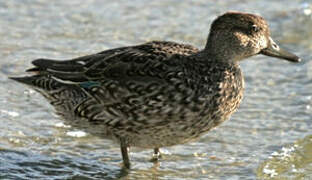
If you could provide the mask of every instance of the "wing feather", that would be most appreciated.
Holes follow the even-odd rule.
[[[189,55],[198,51],[196,48],[188,45],[183,45],[171,42],[151,42],[140,45],[125,47],[108,50],[95,54],[81,57],[66,61],[62,61],[47,59],[37,59],[32,62],[35,67],[28,70],[29,71],[35,71],[41,74],[47,74],[53,77],[57,80],[63,80],[63,83],[72,81],[76,83],[88,81],[100,81],[106,79],[116,79],[131,75],[131,71],[138,71],[139,74],[139,68],[146,68],[150,62],[161,62],[169,60],[172,55]]]

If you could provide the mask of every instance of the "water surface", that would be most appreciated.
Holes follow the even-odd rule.
[[[312,127],[312,64],[311,60],[312,44],[312,2],[307,0],[290,0],[284,1],[260,0],[248,1],[244,0],[212,1],[200,0],[192,1],[170,0],[158,1],[136,0],[131,1],[121,0],[112,1],[104,0],[51,1],[46,0],[0,1],[0,79],[1,83],[0,90],[0,179],[117,179],[270,179],[274,178],[295,179],[312,179],[311,131]],[[67,59],[97,52],[110,48],[136,44],[151,40],[169,40],[193,44],[198,47],[204,47],[210,24],[214,18],[228,10],[238,10],[260,14],[268,20],[275,40],[288,49],[302,57],[305,61],[299,64],[295,64],[263,56],[253,57],[241,63],[246,81],[245,97],[239,111],[233,115],[231,119],[195,142],[163,149],[163,158],[157,165],[148,161],[152,155],[152,150],[132,149],[130,155],[133,166],[129,172],[121,169],[121,158],[118,145],[110,141],[87,134],[61,124],[62,120],[55,116],[53,109],[39,94],[22,85],[7,79],[8,75],[21,75],[25,69],[30,67],[31,59],[43,58]]]

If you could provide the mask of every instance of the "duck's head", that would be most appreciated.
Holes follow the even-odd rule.
[[[293,62],[299,62],[301,58],[281,48],[274,42],[270,36],[270,33],[267,22],[261,17],[253,14],[242,13],[238,12],[229,12],[220,16],[212,23],[209,36],[207,42],[205,50],[214,57],[219,60],[229,60],[238,61],[257,54],[261,54],[287,60]]]

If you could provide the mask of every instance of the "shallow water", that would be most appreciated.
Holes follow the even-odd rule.
[[[172,1],[155,1],[135,0],[131,1],[85,0],[69,1],[27,0],[23,1],[0,1],[0,80],[1,84],[0,89],[0,179],[117,179],[272,179],[312,179],[311,128],[312,130],[312,64],[311,60],[312,42],[312,2],[307,0],[290,0],[284,1],[260,0],[248,1],[244,0],[212,1],[201,0],[191,1],[170,0]],[[121,170],[121,158],[118,145],[108,140],[98,138],[63,125],[61,120],[53,114],[53,108],[38,94],[22,85],[7,79],[9,75],[21,75],[26,68],[30,67],[31,60],[41,57],[64,59],[98,52],[108,48],[136,44],[151,40],[171,40],[193,44],[200,48],[204,45],[211,21],[218,15],[229,10],[247,11],[260,14],[268,20],[275,40],[305,60],[298,65],[263,56],[254,57],[241,63],[246,81],[245,97],[239,111],[233,115],[231,119],[195,142],[162,149],[163,157],[159,164],[154,164],[148,161],[152,154],[152,150],[131,149],[131,160],[133,165],[130,171]]]

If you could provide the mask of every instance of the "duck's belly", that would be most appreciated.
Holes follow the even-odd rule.
[[[122,138],[126,140],[129,146],[132,146],[144,148],[150,148],[170,146],[186,143],[190,141],[195,140],[199,137],[229,118],[229,117],[237,107],[233,107],[230,109],[222,109],[222,107],[208,108],[195,112],[187,108],[184,109],[180,106],[181,112],[183,112],[184,116],[174,116],[168,117],[168,114],[155,116],[145,117],[141,122],[137,121],[126,120],[121,118],[117,118],[101,122],[95,122],[85,118],[81,118],[76,116],[68,117],[69,113],[64,113],[68,116],[64,118],[67,123],[76,128],[81,129],[91,134],[105,138],[114,140],[118,142]]]
[[[170,146],[180,144],[186,143],[196,139],[217,125],[217,119],[208,119],[193,117],[193,123],[187,123],[183,121],[170,122],[159,124],[149,124],[141,126],[126,126],[115,128],[102,124],[97,124],[91,123],[87,119],[81,118],[74,120],[65,119],[66,124],[68,124],[75,128],[83,130],[90,134],[104,138],[110,139],[118,142],[120,138],[126,139],[127,143],[131,146],[139,147],[144,148],[150,148]]]

